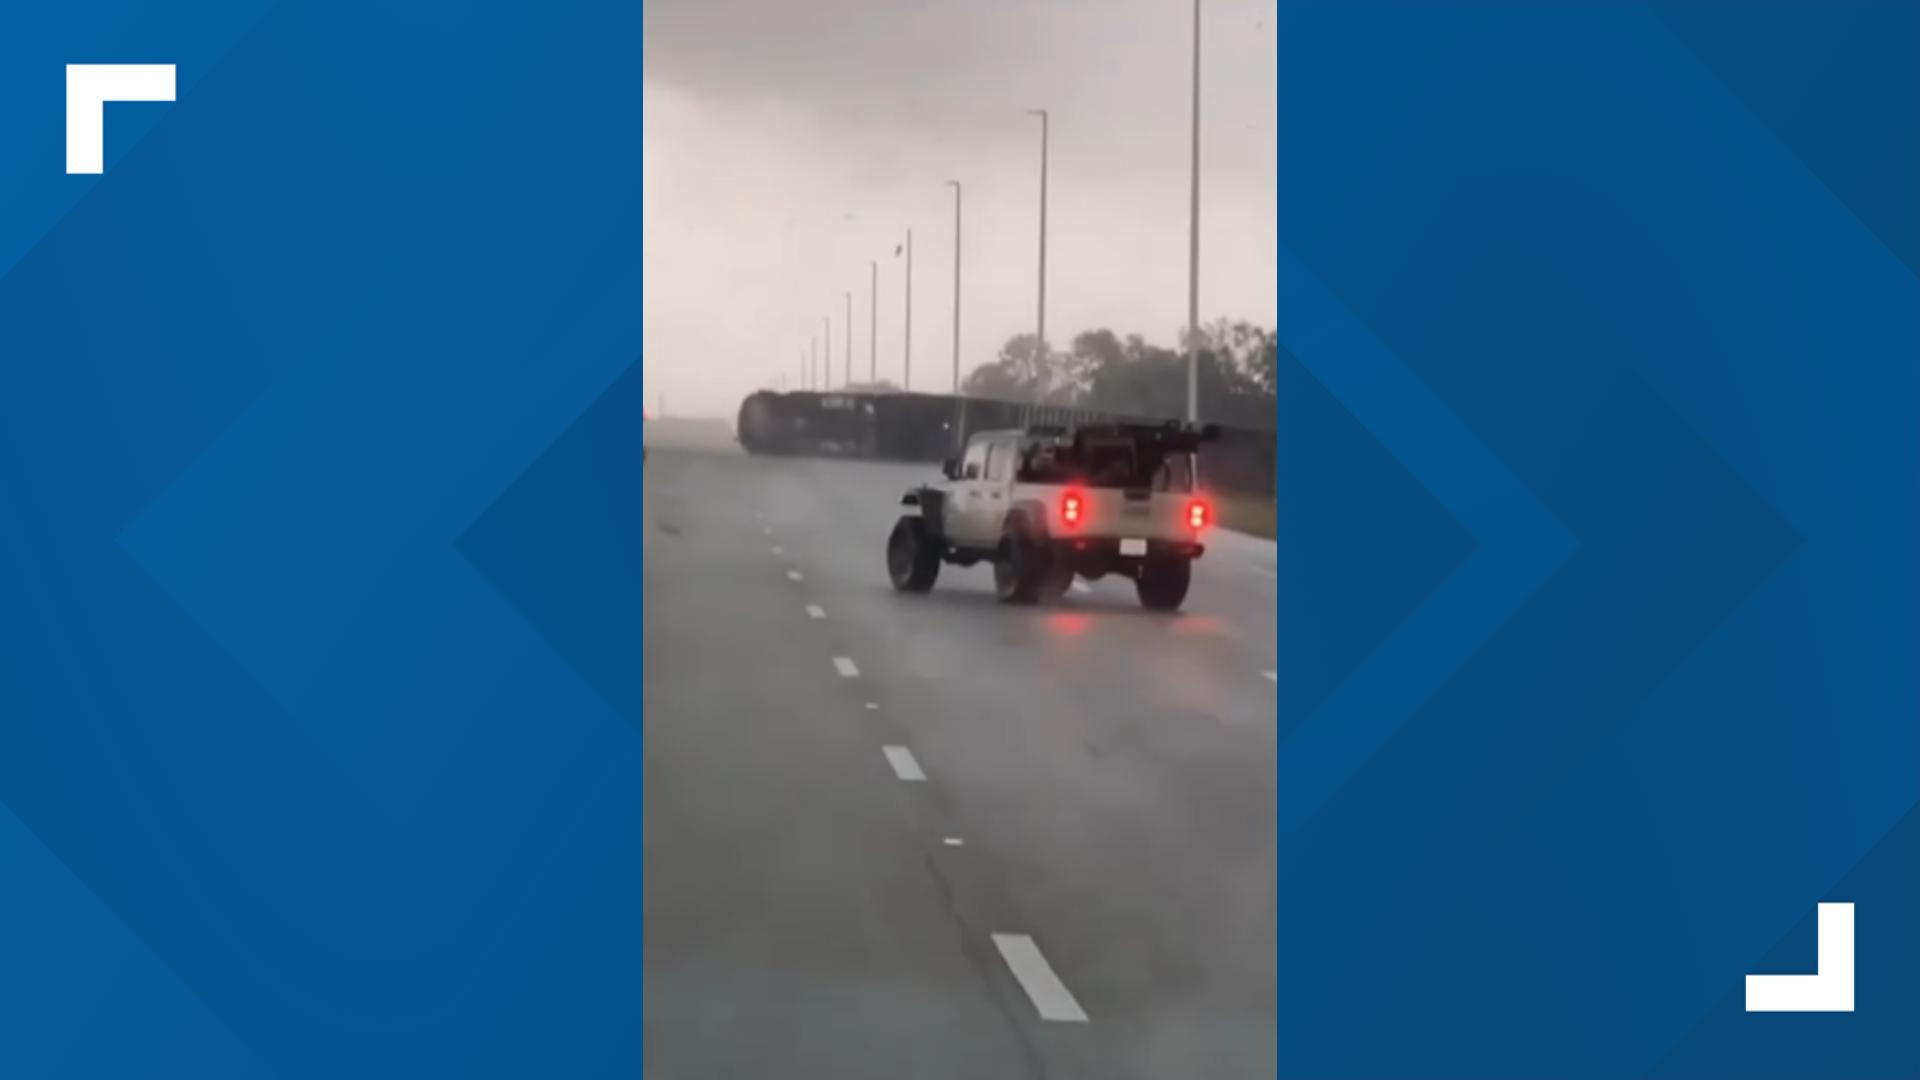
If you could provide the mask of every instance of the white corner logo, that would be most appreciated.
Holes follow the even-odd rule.
[[[117,101],[140,102],[171,102],[175,100],[175,66],[138,64],[71,64],[66,66],[66,173],[71,174],[101,174],[104,169],[104,103]]]
[[[1813,975],[1746,975],[1746,1012],[1854,1012],[1854,907],[1853,903],[1820,903],[1817,907],[1817,968]]]

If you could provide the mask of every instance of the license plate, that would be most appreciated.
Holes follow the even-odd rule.
[[[1121,539],[1119,546],[1119,553],[1123,556],[1145,556],[1147,552],[1147,541],[1143,539]]]

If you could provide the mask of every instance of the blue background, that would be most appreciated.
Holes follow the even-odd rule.
[[[639,468],[639,5],[87,1],[0,15],[0,1073],[10,1076],[590,1076],[640,1069]],[[1280,4],[1281,191],[1280,1060],[1294,1077],[1920,1077],[1920,776],[1914,658],[1920,231],[1920,13],[1915,4]],[[74,61],[178,63],[178,103],[108,106],[106,175],[63,175],[61,65]],[[1859,1012],[1838,1016],[1747,1016],[1743,975],[1811,971],[1818,901],[1858,904]]]
[[[90,2],[8,6],[0,17],[0,1076],[33,1077],[635,1076],[640,1060],[642,838],[638,715],[618,710],[517,611],[462,545],[502,494],[637,362],[640,347],[641,23],[638,5],[562,0],[537,3]],[[64,175],[63,66],[69,62],[175,62],[178,102],[107,106],[105,175]],[[637,502],[637,468],[575,496]],[[638,593],[615,617],[640,624]]]
[[[1304,1077],[1920,1077],[1920,751],[1915,693],[1920,223],[1920,7],[1913,3],[1473,4],[1281,3],[1280,340],[1291,361],[1282,410],[1281,690],[1280,1062]],[[1856,903],[1858,1012],[1848,1015],[1746,1015],[1744,974],[1813,972],[1815,904]]]

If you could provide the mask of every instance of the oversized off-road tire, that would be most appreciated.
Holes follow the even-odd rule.
[[[887,565],[892,584],[899,591],[921,593],[931,590],[937,579],[941,564],[940,546],[929,533],[922,518],[904,515],[897,522],[889,538],[887,549]]]
[[[1075,578],[1075,573],[1072,562],[1061,557],[1056,553],[1049,562],[1042,588],[1042,595],[1050,599],[1059,599],[1067,594]]]
[[[1009,517],[993,567],[996,596],[1003,603],[1032,604],[1039,598],[1046,582],[1050,564],[1049,553],[1045,545],[1032,535],[1022,516],[1017,514]]]
[[[1161,558],[1147,561],[1142,567],[1136,581],[1136,590],[1143,607],[1157,611],[1175,611],[1181,606],[1188,592],[1191,578],[1191,561],[1183,558]]]

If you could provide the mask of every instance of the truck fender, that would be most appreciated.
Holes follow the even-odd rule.
[[[928,533],[935,537],[944,537],[944,513],[946,492],[935,488],[923,487],[909,490],[900,501],[902,506],[917,506]]]
[[[1003,522],[1010,524],[1017,514],[1025,519],[1026,526],[1036,540],[1043,543],[1049,539],[1047,512],[1045,504],[1038,500],[1026,499],[1015,502],[1009,509]]]

